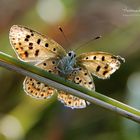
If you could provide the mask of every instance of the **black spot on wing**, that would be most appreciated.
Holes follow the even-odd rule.
[[[26,38],[30,38],[30,35],[27,35]]]
[[[99,64],[96,69],[96,72],[99,72],[101,67]]]
[[[93,59],[96,60],[96,56],[94,56]]]
[[[107,69],[109,66],[107,63],[104,68]]]
[[[53,51],[56,51],[56,48],[53,48]]]
[[[86,76],[88,73],[85,72],[84,75]]]
[[[50,45],[47,43],[45,43],[45,47],[48,47]]]
[[[102,56],[102,61],[106,60],[105,59],[105,56]]]
[[[27,38],[25,38],[25,41],[28,42],[30,40]]]
[[[27,51],[24,52],[24,53],[27,58],[28,56],[29,55]]]
[[[38,48],[35,52],[35,56],[38,56],[39,52]]]
[[[92,81],[90,81],[89,83],[91,86],[92,82]]]
[[[52,60],[52,64],[55,64],[57,62],[53,61]]]
[[[103,75],[105,75],[109,72],[107,71],[105,71],[104,70]]]
[[[76,77],[77,80],[79,80],[79,77]]]
[[[30,50],[33,49],[33,43],[31,41],[29,44],[29,48]]]
[[[50,73],[53,71],[49,70],[47,71]]]
[[[37,42],[38,46],[40,44],[41,40],[42,39],[38,39]]]

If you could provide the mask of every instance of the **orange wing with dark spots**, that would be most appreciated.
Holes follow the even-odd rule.
[[[79,71],[77,71],[73,72],[69,77],[68,75],[68,80],[73,81],[73,82],[82,86],[90,90],[95,90],[95,87],[92,76],[91,75],[88,71],[88,70],[84,68],[80,68]],[[85,100],[79,98],[63,91],[59,91],[58,98],[63,104],[64,102],[64,105],[72,108],[85,108],[89,102]]]
[[[23,84],[24,90],[27,94],[28,95],[29,95],[35,98],[41,99],[45,99],[51,97],[57,90],[54,88],[47,85],[36,80],[29,77],[26,77]],[[37,64],[36,65],[36,66],[49,72],[51,72],[55,74],[58,74],[58,70],[56,68],[58,61],[58,59],[54,58],[50,58],[52,59],[48,59],[41,62]]]
[[[52,87],[49,86],[43,83],[41,83],[38,81],[34,79],[27,77],[26,77],[23,84],[24,86],[24,90],[27,94],[28,95],[35,98],[42,99],[47,99],[51,97],[57,90]]]
[[[56,89],[38,81],[29,77],[26,77],[23,84],[24,88],[24,91],[29,95],[35,98],[40,99],[45,99],[49,98],[54,94],[57,92],[58,92],[58,98],[65,106],[73,108],[84,108],[90,103],[86,101],[63,91],[57,91],[57,89]],[[68,80],[75,82],[75,83],[85,87],[91,90],[95,90],[95,88],[93,80],[91,75],[86,69],[82,68],[80,68],[80,70],[74,72],[68,76]],[[58,71],[56,67],[58,62],[58,59],[53,58],[42,61],[42,62],[37,64],[36,66],[49,72],[59,75]]]
[[[94,75],[100,78],[104,79],[109,78],[111,74],[115,72],[120,66],[122,61],[123,62],[124,62],[124,58],[120,57],[121,56],[117,56],[104,52],[90,52],[88,53],[84,53],[78,56],[77,59],[77,64],[81,66],[83,66],[90,72]]]
[[[32,61],[39,61],[54,57],[56,58],[56,57],[60,58],[67,54],[66,53],[64,49],[56,42],[53,40],[49,38],[44,35],[41,35],[41,34],[37,32],[22,26],[17,25],[13,25],[10,30],[9,36],[10,40],[10,42],[18,57],[20,59],[27,62]]]

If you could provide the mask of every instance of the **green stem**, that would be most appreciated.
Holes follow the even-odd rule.
[[[140,123],[140,111],[132,107],[113,99],[97,92],[89,90],[81,86],[69,81],[64,79],[60,77],[50,73],[37,67],[29,64],[25,62],[20,61],[12,57],[1,52],[0,53],[0,66],[2,66],[6,68],[17,72],[26,76],[28,76],[40,81],[44,83],[54,87],[60,90],[62,90],[76,96],[86,100],[90,102],[95,104],[112,111],[123,116],[139,123]]]

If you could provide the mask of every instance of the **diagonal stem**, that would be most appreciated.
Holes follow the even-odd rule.
[[[15,71],[26,76],[32,77],[33,78],[39,81],[54,87],[60,90],[62,90],[76,96],[86,100],[90,102],[95,104],[112,111],[123,116],[124,117],[134,121],[140,123],[140,111],[132,107],[120,102],[116,100],[99,93],[94,91],[89,90],[74,83],[64,79],[60,77],[45,71],[39,68],[24,62],[18,60],[12,57],[1,52],[0,53],[0,66],[4,67],[11,70]]]

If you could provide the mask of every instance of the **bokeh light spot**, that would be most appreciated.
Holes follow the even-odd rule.
[[[139,103],[140,99],[140,72],[136,72],[132,74],[131,74],[128,79],[127,84],[128,92],[129,90],[128,96],[128,100],[129,104],[138,108],[140,108],[139,105],[140,107],[140,101]]]
[[[45,21],[51,24],[54,24],[62,20],[64,16],[64,12],[65,14],[63,3],[59,0],[39,0],[37,6],[37,11],[40,17]]]
[[[23,133],[23,130],[21,125],[17,118],[13,117],[15,116],[8,115],[6,116],[2,119],[1,118],[0,125],[0,133],[4,135],[6,138],[11,140],[12,139],[22,138],[21,137]]]

